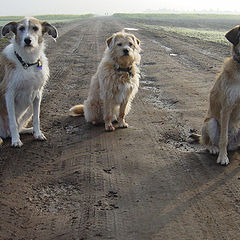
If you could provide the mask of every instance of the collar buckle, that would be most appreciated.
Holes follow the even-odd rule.
[[[23,68],[26,70],[29,66],[28,64],[24,62],[25,63],[22,63]]]

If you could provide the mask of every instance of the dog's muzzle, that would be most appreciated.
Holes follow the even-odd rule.
[[[32,46],[31,42],[32,42],[30,38],[25,38],[24,40],[25,46],[30,47]]]

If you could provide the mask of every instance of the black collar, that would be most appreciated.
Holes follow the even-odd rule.
[[[233,58],[233,60],[240,64],[240,59],[238,58],[234,55]]]
[[[24,62],[22,58],[21,59],[21,55],[20,57],[16,51],[15,50],[15,54],[17,58],[25,70],[30,67],[36,65],[37,65],[38,70],[39,69],[42,69],[42,64],[39,58],[37,61],[38,62],[33,63],[28,63]]]
[[[132,67],[124,68],[119,67],[115,66],[116,70],[120,72],[127,72],[131,78],[132,77],[135,75],[132,73]]]

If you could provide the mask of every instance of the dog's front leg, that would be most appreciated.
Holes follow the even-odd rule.
[[[217,161],[217,163],[219,163],[223,165],[227,165],[229,162],[229,160],[227,156],[228,135],[228,131],[229,121],[231,113],[231,109],[229,108],[223,108],[221,111],[220,116],[221,124],[220,133],[219,150],[219,155]]]
[[[9,121],[9,125],[11,136],[11,145],[14,147],[21,147],[23,144],[20,139],[20,135],[19,134],[17,120],[16,121],[15,105],[14,92],[10,91],[7,91],[5,96],[6,106],[8,114]]]
[[[37,96],[36,96],[33,102],[33,128],[34,138],[38,140],[46,140],[46,138],[42,132],[41,133],[40,126],[40,111],[41,97],[41,93]]]
[[[111,103],[112,99],[110,100],[111,99],[106,99],[103,104],[103,110],[105,126],[105,130],[108,131],[114,131],[115,129],[113,125],[112,126],[113,111],[113,107]]]
[[[118,121],[120,129],[121,128],[127,128],[128,126],[128,125],[125,121],[126,112],[127,102],[125,102],[121,104],[120,107]]]

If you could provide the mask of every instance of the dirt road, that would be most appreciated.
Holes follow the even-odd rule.
[[[10,140],[6,140],[0,152],[0,240],[96,240],[100,239],[133,240],[169,240],[173,239],[200,240],[240,239],[240,191],[240,156],[236,151],[230,154],[230,165],[224,167],[216,164],[216,157],[208,154],[199,145],[190,143],[188,136],[192,131],[199,130],[207,109],[207,101],[209,89],[212,85],[216,74],[225,56],[229,54],[228,47],[176,35],[172,33],[150,31],[134,20],[126,20],[109,17],[84,20],[75,23],[58,25],[59,37],[56,43],[48,39],[47,55],[50,63],[51,77],[44,93],[41,111],[41,119],[42,129],[47,138],[46,142],[35,142],[32,136],[22,136],[23,145],[21,149],[10,148]],[[90,78],[95,72],[105,47],[105,39],[125,27],[140,28],[135,34],[142,42],[142,77],[139,92],[133,103],[132,109],[127,118],[130,127],[109,133],[105,132],[103,126],[94,127],[86,123],[83,118],[68,117],[68,109],[74,104],[81,103],[86,99]]]

